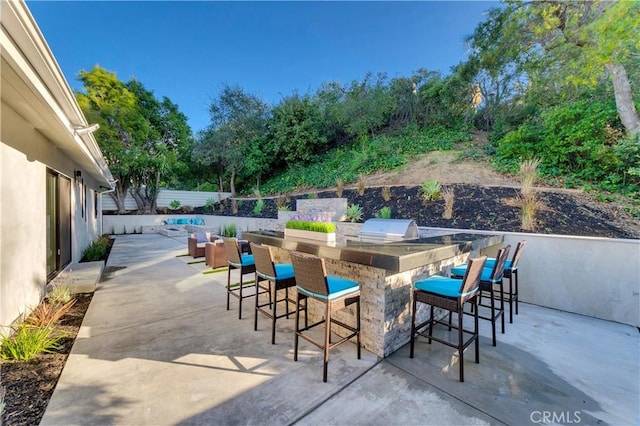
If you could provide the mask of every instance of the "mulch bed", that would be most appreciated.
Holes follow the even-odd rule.
[[[386,201],[381,187],[367,188],[362,196],[356,189],[345,189],[341,196],[348,199],[348,204],[361,205],[363,212],[363,221],[374,216],[384,207],[390,207],[394,219],[414,219],[418,226],[511,232],[522,232],[520,214],[518,205],[519,189],[515,188],[464,184],[453,184],[446,187],[453,189],[455,195],[452,219],[443,219],[444,201],[438,200],[424,203],[420,194],[420,186],[389,186],[391,197]],[[536,228],[533,232],[541,234],[571,235],[618,238],[640,238],[638,220],[614,205],[596,202],[589,194],[578,191],[545,190],[538,193],[542,205],[536,216]],[[256,199],[237,199],[237,212],[234,212],[231,201],[227,200],[215,205],[213,214],[227,216],[277,218],[277,202],[283,203],[293,212],[296,208],[296,199],[331,198],[338,196],[335,190],[304,193],[276,198],[264,197],[265,206],[260,214],[255,214]],[[203,208],[196,208],[194,213],[204,214]],[[636,226],[625,226],[630,223]]]
[[[66,336],[61,340],[59,348],[53,353],[39,355],[33,360],[29,362],[21,361],[2,361],[0,365],[0,383],[6,390],[5,399],[6,406],[2,414],[2,424],[6,426],[17,425],[26,426],[39,424],[59,378],[70,352],[87,310],[93,297],[93,293],[82,293],[76,295],[76,302],[71,309],[60,320],[56,326],[57,331],[64,332]]]

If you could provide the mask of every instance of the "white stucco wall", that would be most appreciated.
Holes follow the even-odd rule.
[[[46,282],[46,172],[48,167],[70,178],[80,167],[71,161],[44,136],[34,128],[7,105],[2,103],[0,148],[0,325],[10,324],[22,313],[38,304],[43,295]],[[71,208],[72,214],[72,264],[79,261],[84,250],[98,235],[99,219],[93,216],[93,191],[88,191],[86,219],[81,216],[80,187],[72,178]]]
[[[28,161],[25,155],[0,142],[0,282],[0,325],[8,325],[27,308],[36,306],[41,298],[46,282],[46,246],[45,187],[45,169],[40,163]]]
[[[519,270],[520,300],[535,304],[636,326],[640,326],[640,240],[633,240],[581,237],[554,236],[530,234],[507,234],[504,241],[511,245],[513,250],[520,239],[527,239],[527,244],[524,249]]]

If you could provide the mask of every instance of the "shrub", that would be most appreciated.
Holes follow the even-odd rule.
[[[258,199],[253,209],[253,214],[258,216],[262,214],[263,211],[265,206],[265,202],[264,199]]]
[[[445,219],[451,219],[453,215],[454,195],[454,190],[450,188],[447,188],[442,191],[442,196],[445,202],[445,206],[442,217]]]
[[[441,196],[441,184],[434,179],[431,179],[424,182],[421,186],[420,192],[425,203],[432,200],[438,200]]]
[[[537,175],[537,171],[540,161],[536,159],[523,161],[520,166],[521,194],[521,227],[525,230],[534,230],[535,226],[535,219],[538,208],[537,194],[534,188]]]
[[[73,299],[64,304],[43,301],[34,309],[26,320],[27,324],[38,327],[42,327],[48,324],[57,322],[72,308],[76,301],[77,300]]]
[[[384,186],[382,189],[382,196],[385,201],[390,201],[391,197],[391,191],[389,186]]]
[[[298,220],[290,220],[286,222],[285,227],[288,229],[293,229],[310,231],[317,232],[328,233],[332,233],[336,232],[336,225],[331,222],[321,222]]]
[[[237,234],[237,225],[233,223],[231,223],[223,226],[222,232],[222,236],[229,237],[231,238],[236,236]]]
[[[198,190],[204,192],[218,192],[218,185],[214,183],[206,182],[198,186],[200,187],[198,189]]]
[[[352,204],[347,207],[347,209],[345,213],[347,220],[351,222],[358,222],[362,220],[363,215],[363,211],[361,206],[356,204]]]
[[[108,235],[103,235],[93,242],[85,249],[83,253],[82,260],[90,262],[93,261],[104,260],[110,242]],[[123,231],[126,235],[126,226]]]
[[[540,159],[532,159],[523,161],[520,165],[520,172],[521,192],[523,197],[525,198],[534,192],[534,188],[537,177],[537,173],[540,163]]]
[[[357,185],[357,191],[359,195],[363,196],[365,191],[366,181],[365,176],[362,174],[360,174],[358,178]]]
[[[382,207],[379,212],[378,212],[373,215],[377,218],[384,219],[390,219],[392,215],[391,209],[388,207]]]
[[[178,209],[181,205],[181,202],[178,200],[172,200],[169,204],[170,208],[174,209],[174,210]]]
[[[213,213],[214,209],[215,202],[213,198],[208,198],[205,202],[204,206],[203,207],[203,211],[208,214],[209,214]]]
[[[35,327],[24,322],[12,328],[13,334],[7,337],[3,336],[0,346],[0,358],[10,360],[30,361],[36,357],[39,353],[50,353],[58,349],[59,341],[66,336],[61,333],[57,333],[54,327],[51,323],[43,327]]]
[[[49,302],[53,304],[61,304],[63,305],[71,301],[74,297],[69,285],[65,284],[54,284],[52,288],[48,293],[46,297]]]
[[[338,197],[342,197],[344,189],[344,180],[339,177],[337,177],[335,181],[336,181],[336,192]]]

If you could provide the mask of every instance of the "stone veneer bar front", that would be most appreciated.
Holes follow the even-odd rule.
[[[360,241],[356,238],[342,238],[334,244],[324,244],[317,241],[287,238],[279,231],[254,231],[243,233],[243,238],[249,241],[272,246],[273,261],[290,263],[290,251],[298,251],[324,257],[328,273],[358,281],[361,287],[361,341],[364,348],[380,357],[385,357],[409,342],[411,322],[411,290],[413,281],[437,274],[445,274],[451,266],[465,263],[470,255],[477,255],[502,243],[503,235],[495,235],[464,233],[383,243]],[[354,306],[336,313],[336,318],[347,323],[355,323]],[[309,307],[310,320],[323,317],[323,306],[312,301]],[[340,327],[333,327],[332,331],[338,334],[342,331]]]

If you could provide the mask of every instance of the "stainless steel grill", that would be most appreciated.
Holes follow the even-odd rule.
[[[371,242],[378,242],[382,243],[387,242],[409,240],[418,238],[418,228],[414,220],[410,219],[367,219],[364,223],[358,235],[360,241]]]

